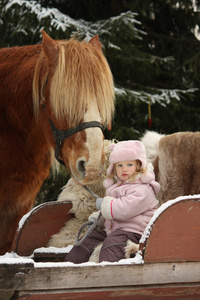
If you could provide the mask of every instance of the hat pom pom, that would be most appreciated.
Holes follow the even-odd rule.
[[[110,187],[110,186],[114,184],[114,181],[112,179],[108,178],[103,181],[103,185],[106,189]]]

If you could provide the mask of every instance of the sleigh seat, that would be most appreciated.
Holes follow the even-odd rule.
[[[195,196],[188,196],[180,197],[174,200],[169,201],[164,204],[157,210],[146,229],[141,239],[139,248],[142,253],[145,262],[158,262],[181,261],[200,261],[200,211],[200,195]],[[57,250],[52,247],[44,249],[47,245],[52,235],[59,232],[66,222],[75,217],[70,211],[72,205],[70,201],[62,202],[56,201],[42,204],[36,207],[29,213],[23,217],[19,224],[12,247],[12,251],[16,253],[20,256],[30,256],[34,254],[34,261],[64,261],[64,258],[69,250],[65,248]]]

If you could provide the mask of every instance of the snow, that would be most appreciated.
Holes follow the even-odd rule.
[[[24,224],[32,213],[33,215],[35,210],[36,211],[42,206],[46,205],[46,203],[43,203],[31,209],[28,213],[23,216],[19,222],[18,227],[17,231],[18,229],[18,231],[22,228]]]
[[[76,20],[54,8],[46,8],[41,6],[37,1],[19,0],[10,0],[5,7],[4,10],[12,14],[16,12],[18,16],[22,15],[22,18],[19,17],[18,27],[15,27],[15,31],[21,32],[23,26],[21,21],[25,14],[33,14],[37,21],[34,28],[28,25],[28,29],[33,31],[38,30],[44,29],[44,24],[49,24],[49,31],[57,30],[61,30],[64,32],[69,31],[72,35],[77,34],[81,36],[85,36],[87,40],[95,35],[99,35],[103,40],[105,36],[111,36],[112,28],[118,28],[122,22],[127,29],[133,30],[134,24],[142,24],[136,19],[137,13],[129,11],[122,13],[118,16],[112,17],[107,20],[100,20],[93,23],[82,19]],[[135,38],[139,39],[143,38],[139,35],[146,35],[147,33],[134,27],[134,34]],[[116,49],[121,50],[121,48],[116,44],[110,42],[108,46]],[[25,36],[27,31],[24,31]]]
[[[17,0],[12,0],[7,3],[5,10],[8,10],[13,7],[11,6],[18,5],[21,7],[21,13],[29,11],[35,14],[40,24],[42,24],[42,20],[47,19],[45,18],[50,18],[50,23],[49,30],[51,30],[51,27],[56,29],[57,30],[61,29],[64,33],[65,32],[67,28],[71,28],[73,26],[75,31],[81,31],[86,32],[90,31],[91,26],[90,22],[89,22],[82,20],[77,20],[77,21],[66,15],[60,12],[58,9],[54,8],[45,8],[40,5],[37,1]]]
[[[18,256],[16,253],[12,252],[11,253],[7,253],[4,255],[0,256],[0,265],[3,264],[24,264],[29,263],[33,264],[34,263],[33,259],[25,257]]]
[[[32,213],[34,210],[34,208],[31,210],[21,218],[19,222],[17,231],[19,231],[21,229],[28,218]]]
[[[87,262],[79,264],[75,264],[70,262],[61,262],[51,263],[53,262],[47,263],[49,262],[42,263],[38,262],[40,263],[35,262],[34,265],[35,268],[39,268],[50,267],[50,268],[55,267],[83,267],[96,266],[105,267],[103,266],[118,265],[122,265],[139,264],[143,264],[144,262],[140,252],[138,252],[134,258],[127,259],[123,259],[117,262],[103,262],[99,263],[91,262]]]
[[[173,89],[156,89],[156,93],[155,94],[152,88],[148,94],[148,92],[140,91],[139,92],[125,88],[123,88],[115,87],[115,94],[119,96],[126,96],[125,100],[126,99],[127,101],[128,97],[127,96],[130,96],[131,101],[133,97],[138,99],[140,101],[148,103],[150,99],[152,104],[153,104],[157,103],[164,107],[172,101],[172,99],[177,99],[175,100],[181,101],[181,94],[186,94],[190,93],[192,94],[198,89],[194,88],[191,88],[187,90]]]
[[[34,253],[57,253],[55,254],[63,253],[67,253],[71,250],[73,246],[71,245],[69,245],[69,246],[61,248],[53,247],[44,247],[38,248],[34,250]]]
[[[108,44],[109,49],[110,48],[111,48],[121,51],[121,48],[117,46],[110,42]]]
[[[50,263],[34,263],[34,267],[40,268],[47,267],[75,267],[94,266],[98,266],[115,265],[134,264],[140,264],[144,263],[143,259],[141,255],[141,252],[139,251],[134,258],[127,259],[123,259],[118,262],[111,263],[109,262],[96,263],[92,262],[88,262],[79,264],[75,264],[70,262]],[[72,249],[73,245],[69,245],[68,247],[60,248],[53,247],[45,248],[44,247],[36,249],[34,252],[35,253],[41,253],[39,252],[46,253],[67,253]]]
[[[54,268],[73,267],[82,267],[95,266],[99,266],[103,267],[109,265],[118,265],[137,264],[143,264],[144,262],[140,252],[138,252],[134,258],[127,259],[123,259],[118,262],[111,263],[109,262],[96,263],[92,262],[88,262],[79,264],[75,264],[70,262],[34,262],[34,260],[30,257],[22,257],[13,252],[9,253],[5,253],[7,254],[0,256],[0,265],[3,264],[27,264],[27,263],[31,264],[36,268],[49,268],[56,267]],[[47,253],[51,252],[58,253],[66,253],[71,250],[73,246],[69,246],[65,248],[57,248],[53,247],[45,248],[39,248],[34,251],[34,253],[41,252],[41,251]]]

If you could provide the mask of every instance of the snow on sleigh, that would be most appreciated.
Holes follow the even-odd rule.
[[[70,211],[72,204],[68,201],[60,201],[45,203],[35,208],[21,221],[13,243],[13,253],[2,256],[0,263],[0,299],[11,299],[1,297],[1,295],[11,295],[15,299],[28,300],[53,299],[132,299],[200,299],[200,195],[183,196],[167,202],[160,206],[147,227],[141,239],[139,250],[135,257],[122,260],[117,263],[87,263],[76,265],[64,261],[67,249],[45,248],[51,236],[57,232],[67,223],[75,217]]]

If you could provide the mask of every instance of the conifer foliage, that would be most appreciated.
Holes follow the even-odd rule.
[[[178,131],[199,131],[200,117],[200,108],[199,104],[200,94],[199,88],[200,82],[200,42],[197,38],[199,33],[200,13],[200,0],[161,0],[108,0],[42,0],[38,1],[18,0],[1,0],[0,5],[0,32],[1,36],[0,47],[6,47],[35,44],[41,41],[41,29],[44,29],[53,39],[67,39],[74,36],[80,39],[88,39],[97,34],[103,46],[103,50],[109,62],[114,77],[116,98],[116,112],[111,131],[105,131],[105,137],[109,139],[114,138],[118,140],[137,139],[143,134],[145,130],[151,129],[166,134]],[[151,122],[148,118],[152,118],[152,125],[150,129]]]

